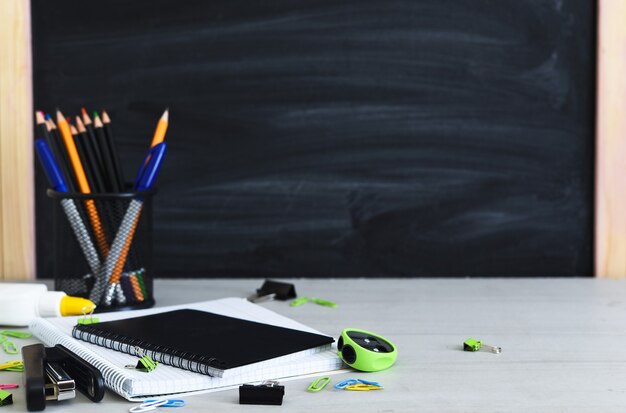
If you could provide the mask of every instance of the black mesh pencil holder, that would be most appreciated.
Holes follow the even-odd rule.
[[[48,189],[47,195],[56,200],[53,227],[55,241],[53,271],[56,290],[63,291],[70,295],[87,298],[97,304],[98,312],[145,308],[154,306],[152,262],[152,198],[155,191],[100,194],[65,193]]]

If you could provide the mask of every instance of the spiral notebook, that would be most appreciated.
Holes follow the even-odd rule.
[[[62,344],[97,367],[103,374],[108,387],[127,399],[134,401],[161,395],[178,395],[228,389],[244,383],[251,383],[271,379],[283,380],[288,378],[342,369],[342,363],[330,344],[326,344],[243,366],[235,367],[236,361],[229,370],[233,372],[220,377],[213,377],[160,363],[156,370],[150,373],[124,368],[127,364],[136,364],[138,357],[72,338],[72,330],[76,326],[78,317],[65,317],[48,319],[38,318],[31,324],[30,329],[46,345]],[[183,310],[196,310],[222,316],[235,318],[296,331],[310,333],[328,338],[317,331],[295,321],[240,298],[227,298],[219,300],[183,305],[136,311],[129,313],[106,313],[97,315],[102,323],[138,317],[142,317]],[[164,332],[168,331],[169,325],[160,325],[159,329]]]
[[[293,358],[310,353],[311,349],[323,346],[329,347],[334,340],[330,337],[319,334],[236,318],[199,310],[182,309],[155,314],[87,325],[79,324],[73,328],[72,336],[78,339],[136,356],[149,355],[157,362],[212,376],[225,377],[243,373],[260,367],[265,363],[276,363],[288,356]]]

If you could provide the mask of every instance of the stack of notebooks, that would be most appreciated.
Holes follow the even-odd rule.
[[[333,339],[297,322],[240,298],[228,298],[219,300],[124,313],[98,314],[99,322],[94,324],[77,324],[78,317],[36,319],[30,326],[31,331],[48,346],[62,344],[98,368],[102,373],[108,387],[130,401],[136,401],[156,396],[189,394],[228,389],[244,383],[251,383],[271,379],[281,379],[341,369],[343,365],[332,347]],[[134,365],[142,354],[147,354],[160,363],[157,369],[149,373],[124,367]]]

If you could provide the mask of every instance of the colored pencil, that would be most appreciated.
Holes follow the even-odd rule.
[[[83,138],[90,150],[93,155],[94,159],[94,164],[93,168],[96,169],[99,175],[102,179],[102,185],[100,192],[106,192],[106,173],[104,165],[104,161],[101,153],[100,148],[96,141],[95,137],[93,137],[88,133],[86,128],[81,119],[80,116],[76,116],[76,126],[79,133]]]
[[[116,193],[120,191],[114,183],[113,167],[111,161],[106,142],[103,142],[101,138],[95,131],[93,123],[87,111],[84,107],[81,108],[82,120],[88,135],[98,148],[101,155],[102,163],[102,173],[104,178],[106,190],[108,192]]]
[[[60,157],[59,161],[62,165],[63,170],[66,171],[68,179],[66,182],[68,189],[72,192],[76,192],[78,187],[78,182],[74,173],[67,150],[56,126],[50,115],[46,114],[46,124],[55,146],[58,148]]]
[[[115,178],[117,183],[118,191],[124,191],[124,177],[119,158],[117,149],[113,135],[111,125],[111,120],[109,116],[106,111],[102,111],[102,121],[104,129],[106,139],[106,143],[112,160],[114,171]]]
[[[163,114],[158,123],[152,140],[151,147],[153,147],[160,143],[164,141],[166,132],[168,127],[169,109],[166,109]]]
[[[35,113],[36,123],[40,131],[40,132],[46,140],[47,142],[49,139],[50,135],[45,123],[45,115],[40,111],[36,111]]]
[[[94,119],[94,130],[98,141],[101,146],[105,150],[108,155],[109,164],[108,167],[108,173],[110,184],[115,192],[120,192],[124,189],[120,179],[118,177],[115,169],[114,158],[115,156],[111,150],[110,146],[107,141],[108,140],[102,122],[97,114],[95,114]]]
[[[82,118],[84,125],[88,131],[89,135],[95,140],[95,136],[93,128],[93,124],[91,119],[88,114],[87,110],[83,107],[81,110]]]
[[[84,166],[88,181],[93,193],[97,193],[104,192],[104,184],[102,180],[95,156],[86,135],[78,132],[77,128],[71,125],[71,132],[77,147],[78,152]]]
[[[91,193],[91,189],[87,180],[87,178],[73,138],[71,132],[70,127],[68,123],[61,112],[57,110],[57,126],[65,145],[79,185],[79,190],[83,193]]]
[[[63,156],[57,141],[54,137],[45,119],[44,113],[40,111],[36,111],[36,122],[41,133],[44,137],[58,165],[67,186],[70,191],[74,190],[70,174],[67,169],[67,165],[64,161]]]

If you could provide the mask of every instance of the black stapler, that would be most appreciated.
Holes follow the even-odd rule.
[[[47,400],[67,400],[75,397],[75,391],[78,390],[95,403],[103,399],[105,388],[103,376],[98,369],[62,345],[46,348],[41,343],[22,347],[22,352],[25,370],[25,381],[26,403],[28,411],[44,411]]]

